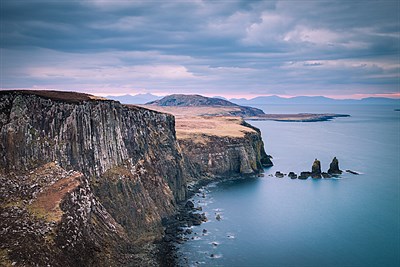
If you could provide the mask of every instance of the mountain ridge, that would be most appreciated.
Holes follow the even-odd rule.
[[[219,98],[212,98],[199,95],[192,95],[176,94],[166,96],[161,99],[149,102],[144,105],[150,106],[171,107],[224,107],[233,108],[235,110],[229,111],[229,115],[242,117],[247,116],[255,116],[262,115],[265,113],[260,109],[252,107],[244,106],[230,102],[230,101]]]

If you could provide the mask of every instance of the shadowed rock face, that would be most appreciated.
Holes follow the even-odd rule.
[[[2,183],[1,192],[9,192],[8,198],[1,199],[1,214],[10,216],[16,212],[26,215],[26,220],[22,219],[21,224],[31,222],[33,231],[36,225],[44,224],[51,211],[41,208],[49,206],[59,207],[61,220],[50,224],[50,230],[33,239],[38,246],[48,247],[49,255],[40,255],[22,244],[6,256],[20,264],[31,265],[38,262],[45,263],[46,256],[53,266],[66,262],[73,266],[121,265],[122,254],[131,255],[126,257],[126,262],[132,261],[139,264],[142,260],[135,258],[141,248],[137,242],[154,240],[162,235],[161,219],[173,214],[176,209],[176,202],[186,199],[185,165],[175,138],[174,120],[173,116],[139,108],[126,107],[114,101],[92,100],[84,96],[73,101],[74,95],[64,95],[55,99],[50,95],[45,96],[23,92],[1,92],[0,99],[0,178],[10,183]],[[52,162],[61,170],[49,176],[53,184],[68,177],[63,172],[77,171],[81,174],[78,182],[65,183],[70,188],[62,195],[52,191],[49,184],[41,182],[41,176],[37,175],[38,183],[31,183],[31,175],[35,175],[37,168]],[[19,193],[21,188],[31,188],[53,193],[41,197],[42,202],[35,201],[39,194],[29,194]],[[7,216],[0,221],[8,221],[8,231],[18,230],[20,226]],[[47,201],[58,201],[53,205],[45,205]],[[49,238],[55,241],[49,245],[46,243]],[[37,209],[41,215],[37,218]],[[41,203],[37,208],[35,203]]]
[[[314,159],[316,160],[314,161],[312,166],[311,177],[314,178],[321,178],[321,164],[319,160],[318,159]]]
[[[162,219],[175,214],[178,202],[187,197],[186,182],[189,177],[203,179],[202,175],[253,174],[259,172],[261,168],[273,164],[265,153],[259,131],[248,133],[242,138],[209,137],[211,141],[207,147],[176,140],[174,116],[132,106],[125,106],[115,101],[103,100],[84,94],[63,92],[33,91],[2,91],[0,96],[0,227],[3,231],[0,249],[0,263],[6,265],[15,262],[20,266],[46,265],[58,266],[156,266],[155,247],[152,242],[163,235]]]
[[[208,136],[202,136],[203,142],[196,142],[195,139],[182,139],[178,140],[184,154],[192,164],[196,172],[201,174],[201,177],[226,176],[231,176],[256,174],[260,172],[263,167],[271,167],[272,163],[269,157],[265,152],[263,147],[263,143],[259,134],[255,132],[253,133],[247,133],[243,138]]]
[[[330,164],[330,167],[328,171],[329,174],[341,174],[342,172],[339,168],[339,163],[336,157],[335,156]]]

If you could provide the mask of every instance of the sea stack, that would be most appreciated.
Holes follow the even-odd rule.
[[[314,159],[316,160],[314,161],[312,166],[311,177],[314,178],[321,178],[321,164],[319,160],[318,159]]]
[[[335,156],[330,164],[330,167],[328,171],[329,174],[333,175],[342,174],[342,172],[339,168],[339,164],[337,159]]]

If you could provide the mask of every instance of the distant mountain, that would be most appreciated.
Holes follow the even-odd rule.
[[[123,104],[144,104],[148,102],[156,100],[161,98],[161,97],[154,95],[153,95],[149,93],[145,93],[147,94],[142,94],[130,95],[128,94],[120,96],[108,96],[104,97],[106,98],[118,101],[122,103]]]
[[[176,94],[166,96],[161,99],[149,102],[148,105],[167,106],[238,106],[238,105],[223,99],[219,98],[211,98],[199,95],[192,95]]]
[[[400,99],[385,98],[381,98],[373,97],[361,99],[362,100],[350,99],[339,100],[320,96],[301,96],[289,98],[284,98],[277,96],[260,96],[248,100],[243,98],[237,99],[230,99],[231,102],[241,105],[266,104],[375,104],[396,105],[400,105]]]
[[[218,98],[211,98],[199,95],[192,95],[176,94],[166,96],[161,99],[153,101],[146,103],[146,105],[161,106],[186,107],[230,107],[233,109],[230,112],[231,115],[240,116],[257,116],[265,113],[261,110],[256,108],[250,107],[241,106],[226,100]]]
[[[229,100],[227,98],[220,96],[214,96],[211,98],[217,98],[225,100]]]

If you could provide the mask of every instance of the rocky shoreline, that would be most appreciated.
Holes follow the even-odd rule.
[[[200,206],[196,206],[196,204],[190,200],[196,195],[203,198],[207,197],[202,190],[211,183],[217,183],[225,181],[251,178],[264,177],[263,173],[259,172],[258,174],[242,174],[240,175],[233,173],[229,176],[223,176],[213,177],[213,179],[205,179],[197,181],[188,186],[188,191],[187,200],[177,204],[179,205],[178,212],[174,215],[163,220],[163,225],[165,229],[163,239],[157,242],[158,248],[157,258],[162,259],[160,262],[160,266],[167,267],[179,266],[180,259],[178,253],[177,245],[190,240],[185,236],[192,233],[190,227],[200,225],[208,220],[208,219]],[[203,235],[208,231],[203,229]]]

